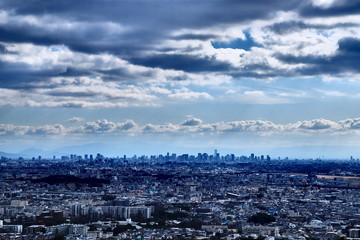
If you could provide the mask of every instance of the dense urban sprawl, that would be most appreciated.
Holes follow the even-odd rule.
[[[153,156],[105,158],[102,154],[79,156],[73,155],[50,159],[35,158],[31,159],[13,159],[2,157],[0,161],[0,239],[67,239],[71,240],[120,239],[215,239],[304,240],[308,239],[331,240],[360,238],[360,162],[353,159],[340,161],[315,159],[305,160],[273,159],[269,156],[236,156],[232,154],[222,156],[216,152],[212,155],[200,153],[195,156],[170,154]]]

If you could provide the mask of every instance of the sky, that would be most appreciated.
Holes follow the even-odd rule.
[[[271,153],[272,157],[323,158],[360,158],[360,0],[354,0],[240,0],[56,0],[52,1],[32,0],[1,0],[0,5],[0,151],[15,153],[37,148],[50,154],[101,152],[111,157],[126,154],[148,154],[213,152],[217,148],[221,154],[232,153],[242,155]]]

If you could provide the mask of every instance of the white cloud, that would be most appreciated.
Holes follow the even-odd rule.
[[[352,119],[348,119],[340,121],[339,123],[342,128],[355,129],[360,129],[360,118],[356,118]]]
[[[313,119],[315,120],[306,121],[302,121],[295,124],[294,127],[297,129],[316,130],[336,129],[340,129],[338,128],[340,127],[338,123],[328,120],[324,119]]]
[[[86,120],[85,119],[80,117],[73,117],[66,120],[68,122],[74,123],[78,122],[82,122]]]
[[[318,91],[326,96],[335,97],[343,97],[349,95],[345,93],[344,92],[336,91],[323,90],[319,89]]]
[[[57,124],[37,126],[18,126],[10,124],[0,124],[0,135],[5,136],[41,136],[45,135],[64,136],[70,137],[73,135],[80,136],[90,134],[100,134],[105,136],[126,135],[133,136],[131,135],[154,134],[173,134],[186,136],[187,133],[202,135],[207,134],[215,135],[244,134],[249,134],[261,136],[274,135],[291,135],[296,136],[305,134],[310,136],[314,135],[323,134],[337,135],[341,134],[356,135],[360,134],[360,118],[348,119],[337,122],[325,119],[315,119],[286,124],[277,124],[270,121],[258,120],[235,121],[227,122],[204,123],[201,119],[192,117],[178,124],[171,123],[155,124],[148,123],[143,126],[139,126],[134,120],[127,120],[124,122],[115,122],[104,119],[92,122],[87,122],[79,127],[65,127],[61,124]]]
[[[150,124],[146,124],[142,129],[144,133],[175,133],[179,131],[180,127],[176,125],[169,123],[163,123],[165,124],[158,125]]]
[[[60,124],[47,125],[39,126],[18,126],[11,124],[0,124],[0,135],[6,136],[10,136],[33,135],[60,135],[65,134],[66,130],[64,126]]]
[[[233,89],[230,89],[226,91],[226,94],[234,94],[237,92]]]
[[[236,92],[234,89],[230,89],[230,90],[226,92],[224,98],[231,101],[249,104],[280,104],[291,103],[291,99],[294,95],[282,95],[272,90],[272,92],[268,92],[257,90],[250,90],[242,91],[242,93],[237,93],[241,91]]]
[[[215,98],[208,93],[206,92],[198,92],[190,91],[190,90],[186,88],[181,88],[183,89],[176,89],[174,93],[168,95],[168,97],[178,99],[193,100],[200,99],[211,100]]]
[[[245,90],[244,95],[252,97],[261,97],[265,96],[264,92],[262,91],[246,91]]]
[[[200,125],[202,124],[202,120],[198,118],[190,118],[188,119],[181,123],[183,124],[180,125],[185,126],[195,126]]]
[[[78,128],[72,130],[73,132],[78,133],[115,133],[131,131],[135,131],[137,128],[137,124],[132,120],[128,120],[125,122],[121,123],[117,123],[109,121],[105,119],[101,120],[99,120],[95,122],[88,122],[84,125]]]
[[[325,8],[327,8],[333,5],[336,1],[334,0],[312,0],[312,4],[315,6]]]

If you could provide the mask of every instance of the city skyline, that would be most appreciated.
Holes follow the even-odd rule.
[[[98,150],[106,155],[123,154],[151,154],[169,152],[208,152],[215,148],[222,152],[248,155],[253,152],[275,156],[305,158],[347,158],[360,156],[360,112],[358,108],[360,101],[359,67],[360,59],[360,1],[352,0],[260,1],[213,0],[204,2],[193,0],[185,1],[145,0],[123,1],[37,1],[4,0],[0,5],[0,152],[16,153],[34,148],[49,152],[61,149],[81,149],[84,153],[97,146]]]

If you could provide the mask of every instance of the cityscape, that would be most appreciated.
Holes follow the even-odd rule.
[[[0,0],[0,240],[360,240],[360,0],[87,0]]]
[[[312,239],[331,240],[360,238],[360,161],[352,157],[347,160],[308,159],[304,160],[283,158],[277,159],[262,155],[236,156],[232,154],[222,155],[215,149],[212,154],[202,153],[195,155],[168,153],[161,155],[108,158],[99,153],[80,156],[73,154],[59,158],[43,159],[39,156],[31,159],[2,157],[0,161],[0,220],[0,239],[66,239],[70,240],[123,239],[268,239],[292,239],[301,240]]]

